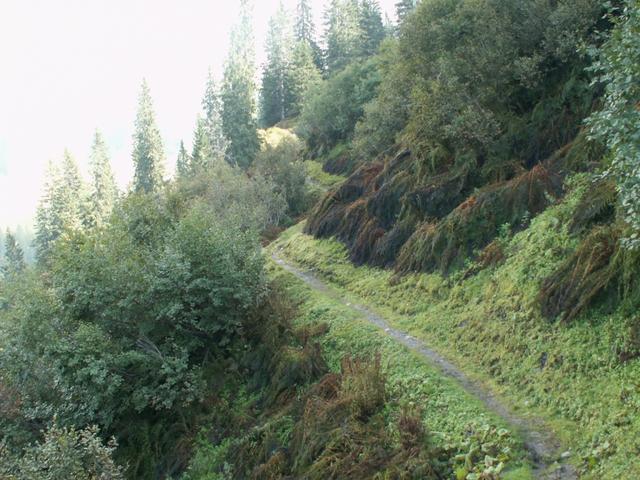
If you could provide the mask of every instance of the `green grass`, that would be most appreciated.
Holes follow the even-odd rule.
[[[577,241],[568,234],[565,227],[579,195],[577,193],[537,217],[529,228],[507,241],[507,259],[502,265],[484,270],[466,280],[460,275],[447,278],[434,274],[409,275],[398,279],[390,271],[366,267],[355,267],[348,261],[345,248],[336,241],[314,239],[302,233],[302,224],[288,230],[269,248],[278,249],[280,255],[303,267],[310,269],[356,302],[371,305],[382,314],[396,327],[424,340],[508,401],[521,416],[540,416],[548,420],[551,427],[571,452],[571,461],[580,467],[585,479],[631,479],[640,477],[640,359],[620,364],[615,347],[623,341],[624,333],[621,327],[626,320],[619,311],[606,313],[594,309],[568,326],[541,319],[535,300],[541,280],[553,272],[575,246]],[[360,331],[344,327],[338,340],[340,349],[362,348]],[[398,364],[397,378],[413,378],[416,372]]]
[[[379,329],[366,321],[354,310],[328,295],[315,291],[293,275],[270,263],[269,268],[270,277],[284,287],[289,296],[299,305],[295,323],[299,326],[323,323],[330,325],[329,332],[321,337],[323,353],[331,369],[338,372],[340,368],[340,360],[346,355],[369,357],[379,352],[384,360],[391,400],[389,408],[398,410],[402,404],[413,404],[421,408],[427,429],[443,444],[464,438],[470,426],[491,425],[500,428],[508,428],[502,419],[487,410],[480,401],[466,392],[455,382],[443,376],[415,353],[399,344]],[[515,438],[515,446],[504,479],[532,479],[531,469],[519,439]]]
[[[345,177],[330,174],[324,171],[322,163],[315,160],[306,160],[305,164],[307,168],[307,174],[312,184],[318,187],[324,191],[332,189],[344,181]]]

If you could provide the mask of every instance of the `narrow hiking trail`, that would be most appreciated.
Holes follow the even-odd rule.
[[[471,379],[462,371],[422,341],[402,331],[392,328],[384,318],[366,306],[350,303],[336,290],[308,271],[303,270],[289,263],[274,253],[270,255],[275,263],[304,282],[312,288],[338,301],[344,305],[360,313],[364,319],[378,327],[398,342],[421,355],[426,361],[435,367],[445,376],[455,380],[469,393],[482,401],[488,409],[504,419],[523,439],[524,445],[531,457],[535,478],[543,480],[573,480],[579,478],[573,466],[563,461],[558,463],[560,455],[560,444],[552,432],[545,428],[541,421],[535,421],[518,416],[504,403],[479,383]]]

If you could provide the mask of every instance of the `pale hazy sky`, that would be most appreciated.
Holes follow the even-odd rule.
[[[108,142],[116,175],[121,186],[125,187],[132,177],[131,140],[138,92],[143,76],[147,79],[154,99],[157,118],[167,154],[167,166],[172,170],[180,138],[190,144],[209,66],[220,76],[227,51],[229,32],[238,14],[239,0],[0,0],[0,228],[31,222],[40,195],[47,160],[59,160],[65,147],[71,151],[85,172],[93,133],[98,127]],[[277,8],[278,0],[255,0],[255,30],[259,65],[264,60],[263,45],[268,19]],[[318,31],[322,31],[321,14],[328,0],[313,0]],[[381,0],[381,7],[392,16],[395,0]],[[297,0],[282,0],[286,7],[293,8]]]

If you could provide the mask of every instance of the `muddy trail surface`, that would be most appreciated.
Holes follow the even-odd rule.
[[[445,376],[456,380],[467,392],[481,400],[487,408],[505,420],[513,430],[519,433],[533,465],[535,478],[543,480],[573,480],[578,478],[576,470],[562,458],[559,442],[552,432],[545,428],[542,422],[524,418],[517,415],[504,403],[479,383],[472,380],[462,371],[422,341],[406,333],[391,327],[384,318],[368,307],[348,302],[339,292],[322,281],[311,272],[303,270],[289,263],[275,253],[271,255],[276,264],[303,281],[312,288],[338,301],[344,305],[360,313],[363,318],[383,330],[388,335],[403,345],[418,353]]]

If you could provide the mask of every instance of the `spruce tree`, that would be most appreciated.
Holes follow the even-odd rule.
[[[4,276],[9,278],[14,275],[21,273],[26,268],[26,264],[24,258],[24,253],[21,247],[18,243],[14,235],[13,236],[8,228],[6,231],[4,246],[4,263],[1,270]]]
[[[300,114],[305,101],[311,88],[321,82],[322,78],[321,72],[316,66],[312,49],[307,42],[297,42],[294,48],[290,69],[287,73],[288,77],[288,84],[290,85],[289,94],[291,97],[289,101],[290,105],[290,114],[292,117]]]
[[[314,63],[321,72],[323,68],[323,60],[322,51],[317,42],[315,24],[313,20],[313,13],[309,0],[298,0],[294,28],[294,32],[296,43],[302,42],[308,44],[313,54]]]
[[[178,178],[184,178],[188,177],[191,171],[191,160],[182,140],[181,139],[176,165],[176,173]]]
[[[260,101],[261,123],[263,127],[267,128],[272,126],[288,117],[290,108],[290,102],[291,98],[289,81],[290,57],[290,46],[293,42],[292,34],[286,12],[281,2],[278,11],[269,21],[269,29],[266,42],[267,61],[263,71]]]
[[[69,152],[65,151],[61,169],[50,163],[48,168],[44,194],[39,204],[36,215],[36,237],[34,243],[39,262],[46,262],[54,243],[65,230],[76,230],[82,227],[82,219],[84,196],[84,186],[77,165]]]
[[[396,4],[396,13],[398,20],[398,24],[401,24],[406,18],[415,8],[419,0],[399,0]]]
[[[164,153],[161,136],[156,123],[152,100],[146,79],[142,84],[135,126],[133,156],[133,160],[135,168],[134,179],[134,188],[136,192],[152,192],[158,190],[163,183],[164,171]]]
[[[325,42],[326,46],[325,63],[328,73],[333,74],[340,70],[359,57],[362,51],[361,44],[362,34],[360,22],[360,6],[358,0],[332,0],[325,14]]]
[[[382,18],[380,7],[377,0],[362,0],[359,12],[359,23],[361,35],[360,46],[362,56],[370,56],[376,54],[381,43],[385,36],[385,27]]]
[[[190,169],[191,173],[194,174],[204,170],[211,166],[212,158],[212,151],[209,138],[206,119],[198,116],[194,133],[193,147],[191,156]]]
[[[205,114],[206,128],[211,149],[212,159],[224,159],[228,146],[228,142],[223,131],[222,116],[222,101],[211,70],[209,70],[205,92],[202,102],[202,106]]]
[[[255,57],[251,21],[251,5],[249,0],[241,0],[241,14],[239,22],[232,32],[229,56],[225,66],[221,97],[223,105],[222,123],[225,136],[229,142],[226,158],[229,163],[246,169],[251,165],[260,148],[255,111]]]
[[[85,217],[85,223],[90,227],[103,225],[107,221],[111,214],[115,205],[118,195],[118,191],[110,162],[107,146],[100,132],[96,130],[91,151],[90,160],[91,188],[88,204],[88,211]]]

